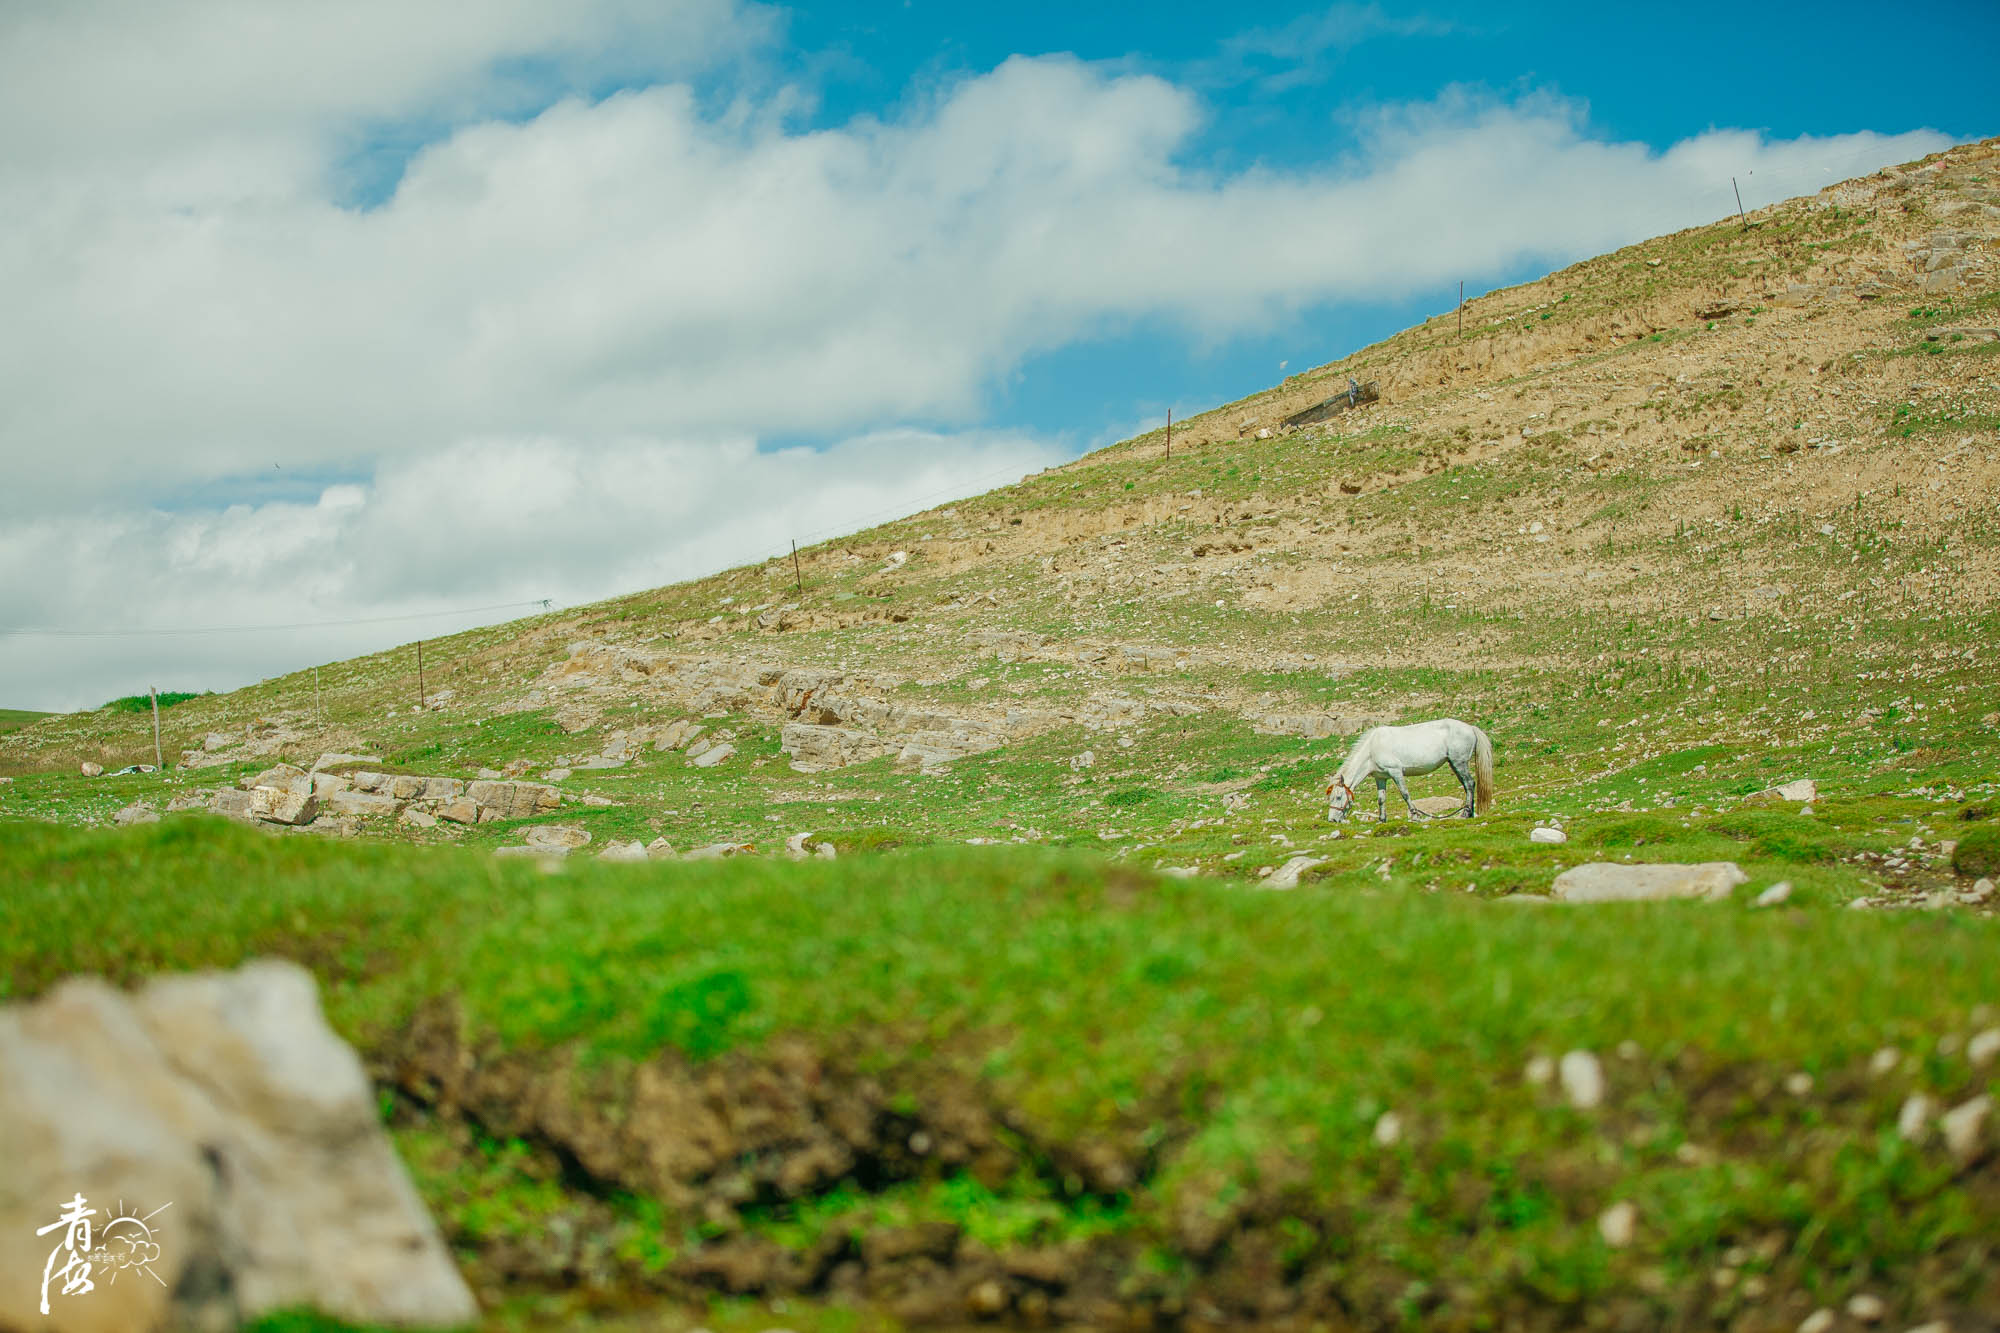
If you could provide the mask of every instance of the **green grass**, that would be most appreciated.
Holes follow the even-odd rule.
[[[30,725],[53,714],[28,710],[0,709],[0,733],[16,730]]]
[[[13,823],[0,838],[0,871],[16,888],[0,905],[0,996],[25,999],[77,971],[121,980],[278,953],[318,973],[332,1022],[366,1052],[384,1048],[427,1001],[457,996],[471,1028],[520,1053],[575,1051],[611,1070],[672,1047],[700,1061],[798,1033],[830,1050],[856,1050],[894,1087],[949,1065],[978,1078],[1036,1142],[1167,1145],[1136,1187],[1112,1197],[1039,1174],[988,1185],[948,1175],[873,1194],[850,1183],[779,1208],[747,1209],[742,1224],[791,1245],[834,1231],[944,1218],[999,1246],[1108,1235],[1175,1245],[1176,1217],[1240,1200],[1299,1229],[1302,1263],[1358,1273],[1381,1263],[1494,1299],[1523,1280],[1557,1305],[1628,1293],[1644,1268],[1703,1273],[1731,1246],[1777,1236],[1786,1281],[1838,1292],[1861,1280],[1914,1284],[1923,1257],[2000,1223],[1991,1196],[1958,1190],[1947,1162],[1886,1132],[1911,1087],[1953,1104],[1987,1084],[1938,1041],[1965,1033],[2000,989],[2000,928],[1983,919],[1677,904],[1589,910],[1523,909],[1357,873],[1284,894],[1147,876],[1095,857],[1024,849],[929,849],[829,862],[746,861],[633,867],[572,863],[556,874],[463,852],[270,837],[200,819],[107,835]],[[533,1150],[492,1141],[448,1151],[425,1131],[402,1134],[405,1154],[463,1244],[518,1233],[576,1201],[532,1169]],[[1564,1108],[1520,1079],[1531,1056],[1594,1049],[1609,1063],[1613,1109],[1593,1116]],[[628,1264],[658,1263],[701,1236],[640,1199],[616,1205]],[[1607,1252],[1588,1220],[1617,1198],[1638,1200],[1648,1225],[1636,1252]],[[1589,856],[1674,828],[1657,814],[1599,826]],[[1787,828],[1779,815],[1738,814],[1706,837],[1765,841]],[[1867,1082],[1860,1066],[1886,1045],[1921,1057],[1909,1078]],[[1386,830],[1361,842],[1411,858],[1427,833]],[[1393,1109],[1411,1130],[1392,1151],[1374,1145],[1372,1127]],[[1818,1077],[1826,1094],[1801,1100],[1774,1090],[1794,1070]],[[1942,1293],[1973,1279],[1926,1270],[1922,1281]]]
[[[107,710],[120,713],[137,714],[151,714],[154,702],[153,696],[134,695],[114,699],[102,707]],[[160,691],[157,696],[158,708],[164,710],[193,699],[203,697],[207,692]]]

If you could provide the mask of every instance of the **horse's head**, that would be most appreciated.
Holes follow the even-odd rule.
[[[1345,823],[1354,801],[1354,792],[1340,777],[1336,776],[1331,779],[1327,788],[1328,798],[1328,817],[1332,822]]]

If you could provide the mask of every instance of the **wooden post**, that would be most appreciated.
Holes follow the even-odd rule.
[[[416,655],[419,678],[419,708],[423,707],[425,696],[423,673],[422,648],[422,640],[418,640],[416,644]]]
[[[1732,175],[1732,185],[1739,211],[1739,217],[1743,228],[1747,230],[1747,217],[1744,212],[1740,194],[1740,188],[1737,183],[1737,179]]]
[[[151,701],[156,759],[156,768],[164,769],[164,763],[161,742],[158,695],[157,687],[149,687],[149,694]]]
[[[802,574],[797,551],[796,542],[794,538],[791,542],[792,553],[795,569],[795,591],[802,596]]]

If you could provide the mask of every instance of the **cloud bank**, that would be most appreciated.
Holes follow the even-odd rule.
[[[1195,92],[1160,77],[1058,58],[1016,58],[885,118],[810,129],[796,119],[811,92],[768,82],[753,67],[779,29],[770,12],[717,1],[666,6],[611,0],[553,10],[523,0],[419,12],[388,4],[269,6],[217,0],[207,4],[18,6],[0,20],[0,116],[36,129],[0,142],[0,287],[11,316],[0,324],[0,550],[10,571],[0,625],[297,619],[300,597],[330,617],[375,608],[608,595],[769,553],[797,523],[884,511],[920,493],[1047,465],[1069,445],[982,430],[990,391],[1035,355],[1151,321],[1220,341],[1328,302],[1391,299],[1531,262],[1558,263],[1731,212],[1731,174],[1791,193],[1946,146],[1935,132],[1770,141],[1750,132],[1710,131],[1663,150],[1594,138],[1582,109],[1560,99],[1455,93],[1354,121],[1311,171],[1211,173],[1190,165],[1210,110]],[[10,705],[94,703],[105,679],[9,639],[0,666]],[[161,497],[221,490],[274,469],[350,478],[310,502],[164,510]],[[385,195],[357,207],[351,174],[357,146],[402,134],[424,140]],[[235,645],[184,664],[224,685],[286,664]],[[849,439],[809,458],[756,451],[770,438]],[[716,70],[741,72],[728,99],[696,90]]]

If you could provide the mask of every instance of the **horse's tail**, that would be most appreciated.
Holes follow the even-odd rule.
[[[1493,750],[1490,738],[1482,729],[1474,728],[1476,735],[1474,759],[1475,777],[1475,811],[1483,815],[1490,809],[1494,794],[1493,771]]]

